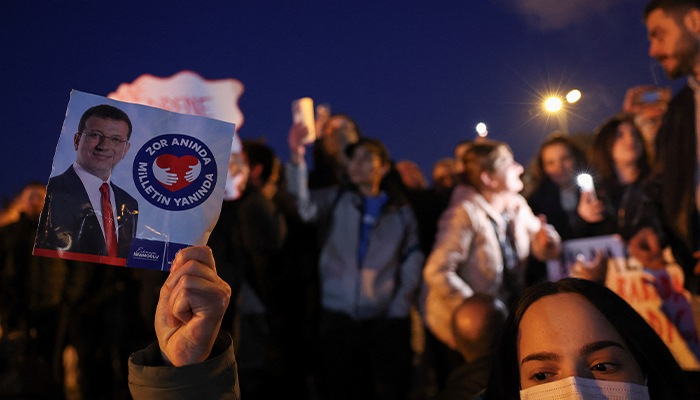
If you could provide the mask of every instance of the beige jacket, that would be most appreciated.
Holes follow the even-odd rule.
[[[427,286],[427,298],[425,302],[425,319],[428,326],[436,337],[448,344],[453,342],[450,324],[451,316],[455,308],[466,298],[472,296],[474,292],[486,292],[498,295],[503,279],[503,261],[499,242],[491,220],[495,221],[500,234],[504,235],[507,227],[505,221],[475,189],[469,186],[461,185],[455,188],[448,207],[439,220],[438,231],[435,244],[424,269],[424,279]],[[516,193],[505,209],[513,224],[516,250],[521,263],[519,267],[522,274],[523,262],[531,252],[531,239],[542,227],[540,220],[533,214],[525,199]],[[561,239],[552,226],[546,225],[558,246]]]

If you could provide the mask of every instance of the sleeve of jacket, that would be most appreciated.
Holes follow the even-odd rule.
[[[335,187],[328,188],[311,191],[308,188],[308,173],[306,164],[297,164],[289,162],[285,166],[287,187],[287,191],[295,198],[299,215],[304,222],[316,222],[320,220],[330,213],[334,202],[338,194],[339,189]]]
[[[475,234],[472,220],[464,208],[462,203],[458,203],[444,212],[438,223],[438,232],[433,250],[427,260],[424,272],[424,278],[429,289],[441,297],[452,298],[465,298],[473,295],[473,290],[457,273],[457,267],[467,259]]]
[[[240,400],[240,392],[237,373],[237,368],[231,338],[228,334],[220,332],[212,350],[212,356],[202,363],[180,367],[162,366],[162,359],[157,341],[144,349],[134,353],[129,359],[129,388],[134,400],[150,400],[167,399],[171,400],[204,399]]]
[[[396,295],[392,303],[389,308],[388,317],[405,317],[409,314],[410,308],[415,298],[416,292],[420,286],[425,258],[420,249],[417,221],[410,207],[406,205],[401,211],[403,217],[406,222],[405,226],[404,239],[403,245],[401,251],[401,261],[399,273],[399,286],[396,290]]]

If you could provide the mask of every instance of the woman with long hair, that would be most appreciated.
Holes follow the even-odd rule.
[[[590,155],[590,162],[595,185],[595,195],[590,192],[582,193],[578,208],[578,214],[587,223],[586,236],[594,236],[618,233],[627,240],[638,226],[645,223],[648,217],[641,212],[643,203],[647,201],[642,186],[651,173],[643,137],[630,116],[622,115],[612,118],[604,123],[598,130]]]
[[[587,162],[585,154],[571,138],[555,133],[546,139],[540,147],[536,156],[529,169],[530,181],[529,187],[525,194],[529,204],[535,214],[542,214],[546,216],[548,223],[552,224],[564,240],[580,237],[581,233],[576,231],[577,209],[580,194],[576,181],[576,173],[583,171]]]
[[[666,346],[654,331],[628,303],[604,286],[583,279],[568,278],[555,282],[544,282],[527,289],[506,322],[491,372],[485,399],[509,399],[542,398],[535,395],[556,390],[572,392],[576,389],[585,394],[595,393],[599,397],[556,397],[561,399],[574,398],[604,398],[601,393],[615,392],[620,398],[680,400],[689,398],[687,386],[681,369]],[[643,396],[648,389],[648,397]]]

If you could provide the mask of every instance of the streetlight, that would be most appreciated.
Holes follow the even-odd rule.
[[[564,135],[568,135],[568,130],[567,111],[562,101],[559,97],[559,94],[545,99],[544,108],[551,113],[555,113],[558,120],[560,129]],[[574,89],[567,94],[565,98],[568,104],[573,104],[581,98],[581,91]]]
[[[572,103],[576,102],[577,101],[581,98],[581,92],[578,90],[574,89],[567,94],[566,98],[567,102]]]
[[[545,107],[548,111],[552,112],[556,112],[560,110],[562,106],[562,102],[559,98],[555,97],[551,97],[545,101]]]

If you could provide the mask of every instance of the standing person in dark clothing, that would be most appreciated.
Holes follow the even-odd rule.
[[[618,233],[627,241],[639,225],[656,226],[652,215],[644,215],[644,205],[650,201],[644,192],[644,184],[651,173],[643,138],[633,121],[632,116],[615,116],[604,123],[597,132],[590,156],[592,172],[595,180],[596,190],[595,198],[589,193],[583,193],[578,208],[578,214],[586,223],[582,230],[586,236],[597,236]]]
[[[530,170],[531,181],[525,195],[532,210],[535,215],[544,214],[547,218],[547,222],[555,228],[563,240],[573,239],[582,236],[574,228],[577,217],[576,207],[577,209],[580,194],[576,181],[576,173],[583,171],[587,163],[585,154],[569,137],[558,134],[553,134],[544,141],[531,165]]]
[[[12,203],[18,213],[15,221],[0,229],[0,397],[12,396],[23,397],[62,398],[62,346],[65,342],[65,319],[67,315],[62,312],[63,302],[67,301],[65,294],[65,280],[68,273],[67,260],[31,256],[36,230],[46,191],[42,183],[29,183]]]
[[[675,258],[684,269],[686,287],[693,293],[700,293],[697,262],[700,239],[700,215],[698,211],[698,144],[698,108],[700,104],[700,26],[700,2],[696,0],[653,0],[643,9],[650,42],[649,55],[658,60],[668,76],[673,79],[688,75],[688,85],[679,92],[670,103],[656,138],[656,150],[652,181],[653,185],[648,191],[655,201],[663,223],[663,232],[655,232],[650,228],[641,229],[629,242],[631,254],[646,266],[663,263],[658,234],[672,247]]]
[[[544,215],[563,240],[573,239],[584,236],[585,223],[581,220],[577,213],[580,191],[575,181],[577,172],[584,171],[584,167],[587,162],[584,153],[573,140],[566,136],[555,133],[545,140],[532,163],[529,172],[530,181],[524,194],[535,215]],[[547,275],[546,264],[529,255],[525,272],[525,282],[527,286],[546,279]]]
[[[439,160],[434,164],[432,172],[432,184],[431,186],[436,192],[441,193],[449,191],[456,185],[455,168],[455,161],[451,158],[444,158]]]
[[[231,287],[233,294],[242,296],[240,306],[234,305],[237,299],[233,298],[231,309],[225,315],[223,329],[240,334],[241,345],[239,350],[240,373],[249,383],[243,387],[244,396],[252,398],[265,398],[278,387],[271,385],[274,375],[280,372],[271,371],[271,366],[280,362],[278,328],[274,326],[279,282],[283,275],[281,268],[281,252],[287,233],[286,223],[283,215],[274,200],[278,187],[280,164],[272,149],[264,144],[253,140],[244,140],[242,153],[249,176],[239,199],[224,202],[222,214],[210,240],[215,259],[221,266],[221,275]],[[240,321],[240,325],[236,328],[233,321]]]

